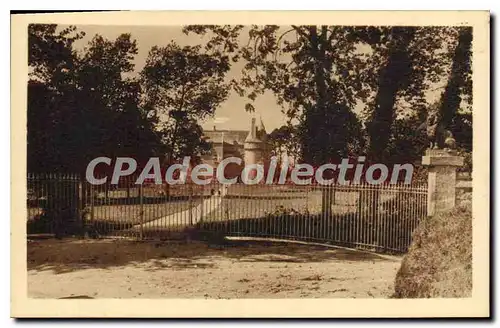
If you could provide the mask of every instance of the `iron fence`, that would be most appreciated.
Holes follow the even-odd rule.
[[[119,184],[91,185],[75,175],[39,175],[29,174],[28,179],[28,233],[82,234],[90,236],[114,236],[140,238],[164,238],[175,232],[194,232],[217,236],[248,236],[323,242],[352,247],[368,248],[377,251],[405,252],[410,244],[412,234],[420,219],[426,216],[427,202],[427,185],[369,185],[365,184],[349,185],[255,185],[235,184],[226,186],[215,183],[204,185],[191,184],[159,185],[152,183],[135,185],[136,176],[122,177]]]
[[[54,233],[57,235],[78,234],[82,229],[82,223],[80,219],[83,207],[82,199],[82,186],[79,176],[74,174],[28,174],[27,181],[27,230],[28,234],[43,233]]]
[[[223,231],[225,235],[236,236],[250,236],[325,242],[352,247],[366,248],[378,251],[405,252],[411,242],[411,235],[421,219],[426,216],[427,206],[427,185],[372,185],[360,184],[347,186],[341,185],[322,186],[318,185],[305,186],[289,185],[285,186],[275,185],[230,185],[217,210],[206,215],[198,224],[199,230],[216,232]]]

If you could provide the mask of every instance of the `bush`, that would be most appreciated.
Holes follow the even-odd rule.
[[[472,289],[472,215],[470,202],[464,202],[452,211],[424,219],[416,230],[408,253],[403,260],[395,281],[395,298],[424,298],[447,297],[470,297]]]

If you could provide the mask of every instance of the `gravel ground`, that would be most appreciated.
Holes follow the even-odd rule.
[[[400,257],[381,257],[373,254],[338,248],[306,244],[247,240],[234,240],[223,246],[194,242],[171,241],[167,242],[139,242],[120,240],[37,240],[28,243],[28,291],[31,298],[214,298],[384,298],[392,295],[394,278],[400,265]]]

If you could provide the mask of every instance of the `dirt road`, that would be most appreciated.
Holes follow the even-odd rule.
[[[201,243],[169,242],[160,243],[107,240],[74,240],[64,241],[45,240],[28,243],[28,290],[31,298],[55,298],[81,296],[98,298],[321,298],[353,297],[358,298],[385,298],[392,294],[394,277],[400,264],[399,258],[382,258],[375,255],[337,248],[289,243],[253,241],[233,241],[224,246],[213,246]]]

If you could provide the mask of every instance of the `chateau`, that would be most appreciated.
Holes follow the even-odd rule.
[[[258,126],[255,118],[252,117],[249,130],[217,130],[215,126],[212,130],[204,130],[205,139],[212,144],[212,148],[211,153],[202,157],[203,162],[215,167],[224,159],[230,157],[237,157],[243,160],[242,165],[257,164],[267,165],[270,157],[270,148],[268,144],[267,133],[261,118]],[[235,176],[240,174],[242,167],[235,164],[231,164],[226,167],[226,175]]]

